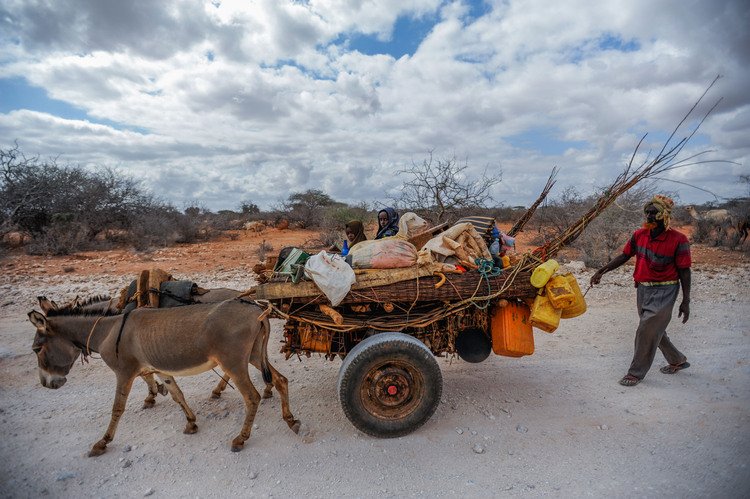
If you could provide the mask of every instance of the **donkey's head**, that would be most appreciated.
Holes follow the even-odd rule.
[[[41,313],[34,310],[28,313],[30,322],[36,327],[36,331],[32,347],[37,356],[40,382],[45,387],[55,389],[62,387],[67,380],[66,376],[81,353],[80,347],[75,346],[73,342],[57,334],[47,318]]]

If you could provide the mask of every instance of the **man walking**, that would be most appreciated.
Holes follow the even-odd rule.
[[[657,195],[643,207],[646,221],[642,228],[635,231],[623,249],[622,253],[598,270],[591,278],[591,285],[599,284],[604,274],[621,266],[632,257],[636,257],[634,279],[637,290],[637,305],[640,322],[636,331],[634,356],[627,374],[618,382],[625,386],[634,386],[644,378],[652,363],[658,347],[670,365],[660,368],[662,373],[673,374],[690,366],[685,356],[672,343],[666,333],[666,328],[671,319],[673,308],[681,287],[682,297],[678,314],[684,324],[688,320],[691,282],[691,259],[689,243],[685,235],[668,227],[674,202],[666,196]]]

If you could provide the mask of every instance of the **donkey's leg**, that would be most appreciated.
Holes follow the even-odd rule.
[[[262,396],[263,400],[264,399],[272,398],[273,394],[272,393],[273,384],[271,383],[266,383],[265,386]]]
[[[242,358],[233,363],[231,367],[225,364],[221,364],[222,369],[233,379],[238,390],[242,395],[245,402],[246,409],[245,418],[240,434],[235,437],[232,441],[231,450],[238,453],[243,447],[245,441],[249,438],[252,426],[260,401],[260,395],[252,383],[247,368],[247,358]]]
[[[159,378],[163,381],[172,398],[182,409],[187,419],[187,423],[183,433],[188,434],[193,434],[197,432],[198,428],[195,422],[197,420],[195,415],[188,405],[181,390],[176,383],[175,379],[171,376],[160,374],[158,374]]]
[[[218,399],[226,388],[229,380],[229,376],[225,373],[222,377],[217,385],[212,392],[211,398]],[[272,391],[273,385],[270,383],[266,383],[262,396],[263,399],[267,399],[272,397]]]
[[[136,375],[135,373],[123,374],[117,373],[117,379],[116,392],[111,416],[111,420],[107,430],[102,439],[95,443],[87,456],[91,457],[102,455],[106,450],[106,445],[113,440],[119,420],[124,411],[129,393]]]
[[[272,383],[279,393],[281,401],[282,416],[292,431],[298,434],[301,424],[299,420],[295,419],[290,409],[288,390],[288,379],[280,373],[268,361],[267,364],[272,376]],[[267,390],[271,390],[267,385]]]
[[[141,376],[147,385],[148,389],[148,395],[144,401],[143,406],[144,409],[150,408],[155,405],[155,399],[158,394],[166,395],[167,391],[163,384],[157,382],[154,378],[153,374],[147,374]]]
[[[271,375],[271,383],[266,383],[266,387],[264,391],[264,399],[267,392],[270,396],[272,386],[275,387],[279,393],[281,400],[282,416],[292,431],[298,433],[301,424],[300,421],[295,419],[290,409],[288,390],[288,380],[270,364],[266,357],[266,364]],[[262,362],[255,354],[250,359],[251,364],[263,373]]]
[[[219,382],[212,392],[211,398],[216,399],[220,398],[221,395],[228,385],[229,377],[225,372],[221,378]]]

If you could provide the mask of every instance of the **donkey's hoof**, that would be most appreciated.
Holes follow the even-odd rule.
[[[107,443],[103,444],[99,442],[98,443],[94,445],[88,454],[88,457],[96,457],[101,455],[105,453],[106,451],[106,444]]]
[[[148,409],[154,407],[155,405],[155,400],[151,399],[145,399],[142,408],[144,409]]]
[[[268,390],[263,392],[262,397],[264,399],[268,399],[273,397],[271,390]]]
[[[242,450],[244,446],[244,441],[241,437],[237,437],[232,441],[231,450],[233,452],[238,452]]]
[[[196,423],[192,422],[188,422],[190,423],[187,423],[185,428],[183,432],[185,434],[194,434],[198,431],[198,427]]]
[[[290,424],[290,428],[295,434],[299,434],[300,429],[301,427],[301,423],[299,420],[295,420],[291,426]]]
[[[219,399],[221,396],[221,392],[212,392],[211,395],[211,399]]]

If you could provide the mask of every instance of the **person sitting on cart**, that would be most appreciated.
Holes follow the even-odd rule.
[[[381,238],[394,236],[398,233],[399,227],[398,228],[399,215],[395,209],[391,207],[386,207],[378,212],[378,231],[375,239],[381,239]]]
[[[352,220],[345,225],[345,231],[348,241],[349,248],[351,249],[352,247],[360,242],[367,240],[364,230],[364,224],[359,220]]]
[[[347,246],[349,250],[357,243],[367,240],[364,230],[364,224],[359,220],[352,220],[345,224],[345,230]],[[335,244],[328,250],[332,252],[341,252],[342,248]]]

